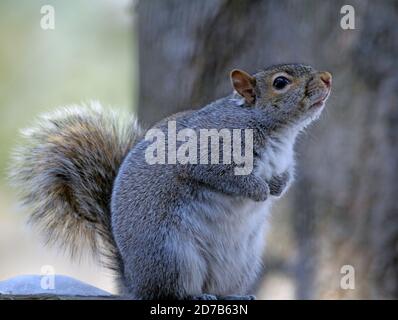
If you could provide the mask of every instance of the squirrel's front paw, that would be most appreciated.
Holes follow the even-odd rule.
[[[265,181],[261,180],[259,180],[253,191],[249,196],[251,199],[257,202],[261,202],[266,200],[269,197],[270,193],[270,189],[268,185]]]
[[[284,192],[288,185],[291,178],[290,172],[286,171],[281,174],[282,175],[271,177],[273,178],[269,181],[270,193],[271,195],[275,196],[279,196]]]

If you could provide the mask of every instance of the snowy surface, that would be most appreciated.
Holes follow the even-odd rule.
[[[61,275],[51,275],[53,276],[45,275],[23,275],[21,276],[17,276],[4,281],[0,281],[0,294],[17,295],[48,294],[56,295],[91,296],[111,296],[111,294],[105,291],[70,277]]]

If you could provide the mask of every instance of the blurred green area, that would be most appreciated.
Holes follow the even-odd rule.
[[[128,1],[92,0],[74,1],[2,0],[0,4],[0,115],[0,190],[8,189],[5,185],[6,168],[12,146],[16,144],[19,129],[26,126],[40,113],[51,110],[58,106],[72,104],[93,99],[101,101],[105,105],[111,105],[117,107],[132,108],[135,93],[132,78],[135,74],[133,42],[131,27],[131,6]],[[55,30],[43,30],[40,25],[41,14],[39,9],[44,5],[52,5],[55,10]]]
[[[56,273],[68,274],[108,290],[112,290],[112,282],[108,276],[96,271],[96,267],[91,261],[83,261],[79,264],[73,263],[58,250],[45,248],[41,238],[32,230],[26,226],[27,212],[17,205],[16,191],[8,186],[6,179],[11,152],[18,142],[19,130],[28,126],[41,113],[53,110],[59,106],[82,103],[91,100],[98,100],[105,106],[134,110],[136,91],[135,45],[133,27],[132,2],[128,0],[88,0],[78,1],[0,0],[0,196],[0,280],[20,274],[39,273],[43,265],[52,265]],[[39,24],[43,16],[39,11],[43,5],[52,5],[55,10],[55,30],[43,30]]]

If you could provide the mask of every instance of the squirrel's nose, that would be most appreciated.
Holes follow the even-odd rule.
[[[324,82],[327,87],[330,87],[332,82],[332,76],[329,72],[323,71],[325,72],[320,72],[320,80],[321,78],[322,82]]]

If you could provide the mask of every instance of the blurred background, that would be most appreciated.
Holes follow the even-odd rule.
[[[344,15],[340,11],[346,1],[288,0],[158,0],[8,1],[2,0],[0,7],[0,280],[21,274],[40,273],[42,265],[52,265],[57,273],[69,275],[110,291],[114,289],[111,275],[88,259],[73,264],[54,248],[50,249],[43,247],[40,236],[34,234],[26,224],[27,212],[18,205],[15,192],[6,183],[6,173],[11,149],[18,141],[18,130],[27,126],[39,114],[59,106],[95,99],[115,108],[123,108],[137,113],[142,123],[148,126],[167,115],[185,109],[198,108],[230,92],[229,71],[235,67],[255,72],[275,63],[302,62],[332,73],[334,83],[331,97],[321,119],[301,136],[296,147],[298,164],[296,182],[285,197],[274,207],[264,260],[263,275],[254,288],[261,299],[363,299],[398,298],[398,141],[398,0],[351,0],[349,4],[355,9],[355,30],[344,30],[340,23]],[[40,26],[42,5],[52,5],[55,10],[55,30],[43,30]],[[341,285],[342,267],[349,265],[355,272],[355,288],[345,290]]]
[[[55,248],[48,248],[43,246],[42,238],[31,230],[26,224],[28,212],[18,205],[15,191],[7,185],[6,176],[11,150],[19,141],[18,136],[19,130],[28,126],[38,114],[52,110],[58,106],[73,104],[96,99],[105,105],[132,110],[136,93],[136,55],[131,2],[119,0],[50,1],[26,0],[11,1],[1,0],[0,5],[0,198],[0,281],[19,274],[39,274],[43,265],[52,265],[56,273],[70,275],[108,290],[114,290],[110,275],[97,267],[93,261],[83,259],[80,263],[70,263],[69,259]],[[55,11],[55,30],[42,30],[40,22],[44,15],[40,11],[43,5],[52,5]]]

